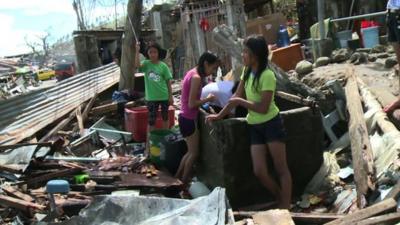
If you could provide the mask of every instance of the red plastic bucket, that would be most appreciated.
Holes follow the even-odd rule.
[[[148,116],[149,112],[146,106],[140,106],[142,107],[129,108],[125,108],[125,130],[132,133],[133,139],[138,142],[145,142],[147,137]],[[174,107],[170,106],[168,111],[169,123],[169,128],[173,127],[175,123],[175,111]],[[157,115],[155,127],[161,130],[163,121],[161,115],[161,109],[159,109]]]

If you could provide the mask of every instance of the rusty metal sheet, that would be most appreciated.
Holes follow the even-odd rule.
[[[60,82],[55,86],[49,89],[8,99],[0,102],[0,145],[8,145],[15,144],[26,138],[31,136],[41,129],[55,121],[73,110],[81,104],[91,98],[97,93],[104,91],[119,81],[119,67],[113,63],[73,76]]]

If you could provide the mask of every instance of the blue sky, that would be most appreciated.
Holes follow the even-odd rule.
[[[51,33],[50,40],[52,43],[59,38],[72,33],[77,27],[76,16],[72,6],[72,0],[0,0],[0,26],[2,30],[0,37],[0,57],[9,55],[25,53],[29,52],[29,48],[25,45],[25,38],[34,43],[38,41],[37,37],[43,35],[47,32]],[[89,23],[96,23],[96,18],[107,18],[114,17],[114,0],[82,0],[87,7],[87,14],[90,19]],[[117,0],[117,14],[120,16],[124,15],[126,7],[127,0]]]

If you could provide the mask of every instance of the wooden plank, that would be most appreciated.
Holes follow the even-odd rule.
[[[29,212],[30,209],[39,210],[43,210],[46,208],[45,206],[30,202],[7,196],[3,195],[0,195],[0,205],[17,209],[22,210],[26,212]]]
[[[94,104],[99,94],[97,92],[94,97],[90,99],[90,100],[87,105],[86,105],[84,110],[82,114],[81,113],[82,128],[83,126],[83,125],[88,118],[90,112],[93,107]],[[73,132],[78,132],[76,131],[80,130],[80,124],[78,120],[78,124],[75,125],[73,129]]]
[[[294,212],[290,213],[290,214],[292,218],[296,223],[300,222],[308,224],[318,224],[325,223],[345,217],[345,215],[344,214],[324,213],[292,213]],[[237,211],[233,213],[235,217],[247,218],[251,217],[256,214],[260,212],[257,211]]]
[[[71,169],[66,169],[56,172],[48,174],[43,175],[38,177],[36,177],[29,179],[21,183],[25,183],[29,185],[36,184],[41,182],[50,180],[54,178],[62,177],[74,174],[79,172],[83,170],[80,168],[73,168]]]
[[[63,120],[56,126],[44,136],[38,141],[40,142],[44,142],[48,140],[51,136],[55,135],[58,131],[62,129],[70,123],[75,116],[75,111],[72,111],[68,117]]]
[[[386,107],[385,106],[390,104],[398,99],[397,97],[393,95],[390,91],[384,88],[370,88],[370,90],[377,98],[377,99],[380,103],[382,107]]]
[[[115,103],[111,103],[104,105],[93,108],[92,107],[91,113],[94,115],[100,115],[111,112],[116,111],[117,111],[118,107],[118,103],[114,102]],[[125,107],[132,107],[139,106],[140,104],[140,99],[139,101],[135,101],[127,102],[125,105]]]
[[[92,109],[95,102],[99,94],[97,92],[94,96],[89,102],[86,106],[84,112],[82,114],[82,119],[84,123],[87,119],[91,110]]]
[[[76,109],[75,113],[77,120],[78,124],[76,125],[78,126],[80,135],[83,136],[84,134],[84,128],[82,116],[81,110],[81,106],[80,106]]]
[[[296,223],[300,222],[308,224],[321,224],[329,222],[335,220],[343,218],[346,215],[341,214],[321,213],[291,213],[292,218]]]
[[[8,195],[21,199],[28,202],[32,202],[35,200],[30,196],[28,195],[23,193],[16,188],[11,186],[3,186],[2,189]]]
[[[354,223],[371,217],[377,215],[381,213],[389,210],[394,209],[397,207],[397,202],[393,199],[389,199],[385,200],[369,207],[360,210],[346,216],[340,219],[335,220],[325,224],[328,225],[346,225]]]
[[[23,172],[22,170],[15,168],[13,168],[9,166],[4,165],[0,165],[0,171],[5,171],[16,174],[22,174]]]
[[[400,221],[400,212],[395,212],[397,213],[392,213],[380,216],[369,218],[356,223],[354,224],[357,225],[374,225],[379,224],[396,223]]]
[[[397,183],[388,194],[385,198],[386,199],[393,198],[394,200],[398,200],[400,196],[400,180],[398,180]]]
[[[281,210],[277,209],[275,210],[271,210],[257,213],[252,216],[255,224],[260,225],[295,225],[294,221],[292,219],[290,214],[288,210]]]
[[[347,71],[348,77],[347,83],[345,89],[346,92],[347,108],[350,115],[349,128],[349,132],[351,143],[351,147],[355,180],[357,193],[357,204],[359,208],[362,208],[362,200],[367,194],[370,189],[375,190],[375,172],[373,163],[373,155],[365,119],[358,87],[354,72],[354,68],[350,67]]]

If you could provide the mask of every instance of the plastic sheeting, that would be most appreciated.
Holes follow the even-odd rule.
[[[233,215],[228,213],[227,201],[224,188],[217,188],[207,196],[192,200],[139,196],[97,196],[89,206],[81,211],[80,215],[72,218],[68,221],[56,224],[69,225],[133,225],[131,224],[146,225],[218,225],[233,224],[233,217],[227,215]]]

